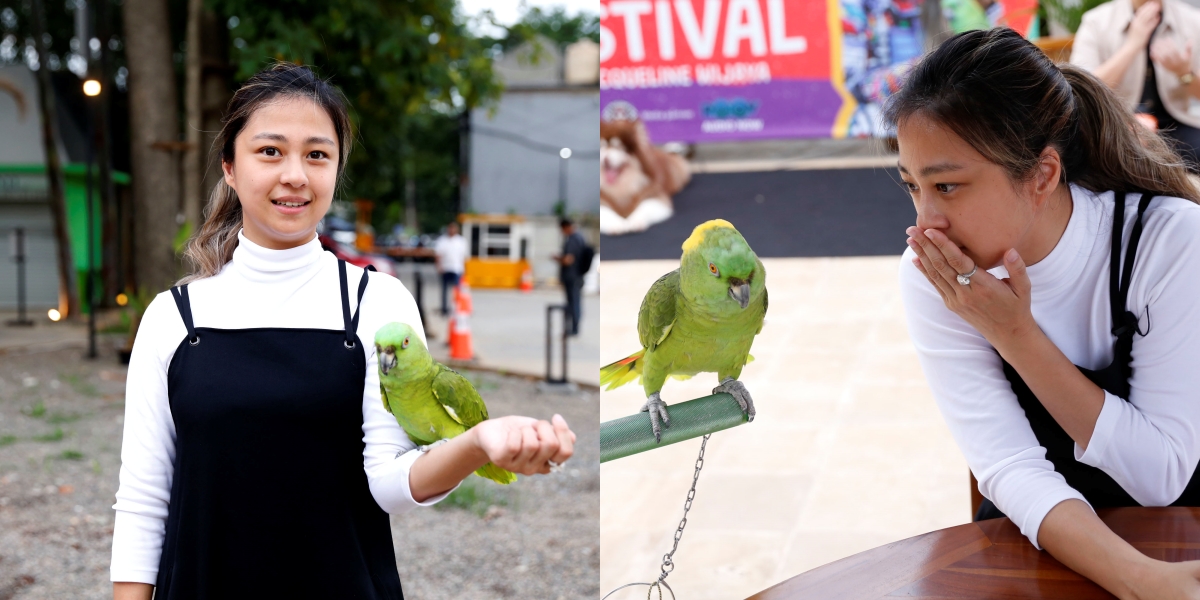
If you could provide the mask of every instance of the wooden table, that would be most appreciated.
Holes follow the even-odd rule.
[[[814,599],[827,600],[872,600],[885,598],[1026,599],[1078,600],[1115,598],[1097,585],[1068,569],[1045,552],[1036,550],[1009,519],[1005,518],[967,524],[921,535],[869,550],[805,572],[752,596],[751,600]],[[1200,508],[1166,508],[1104,509],[1097,511],[1102,520],[1117,534],[1151,558],[1175,562],[1200,559]]]

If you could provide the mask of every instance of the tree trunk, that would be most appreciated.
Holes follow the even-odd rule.
[[[97,125],[98,154],[100,180],[102,236],[101,275],[102,289],[100,305],[105,305],[124,289],[120,259],[118,233],[118,222],[119,216],[114,183],[112,177],[111,143],[112,135],[110,124],[112,97],[114,83],[111,52],[108,43],[112,36],[112,9],[110,1],[98,2],[97,35],[101,42],[101,55],[100,64],[102,87],[98,100],[100,104],[100,114]]]
[[[183,194],[183,210],[185,222],[193,233],[199,230],[201,223],[202,192],[201,185],[201,155],[200,151],[202,122],[201,93],[202,44],[201,31],[203,0],[188,0],[187,5],[185,83],[185,141],[187,145],[182,154]]]
[[[179,273],[173,246],[177,225],[179,186],[178,158],[170,151],[178,144],[179,133],[177,114],[175,73],[172,62],[172,45],[166,0],[125,0],[123,10],[131,115],[131,152],[133,193],[135,270],[138,286],[144,286],[153,293],[171,286]]]
[[[206,207],[212,189],[223,176],[219,160],[219,149],[213,148],[217,136],[223,125],[222,120],[232,93],[230,87],[232,71],[228,54],[229,36],[226,21],[207,9],[202,12],[201,31],[201,117],[203,135],[201,139],[200,156],[203,164],[200,203],[202,210]]]
[[[411,178],[406,178],[404,187],[405,193],[405,219],[406,235],[411,236],[420,234],[420,229],[418,215],[415,181]]]
[[[65,317],[76,317],[79,313],[79,295],[67,219],[64,176],[57,145],[58,135],[54,104],[54,91],[51,83],[46,49],[42,39],[46,32],[44,6],[41,0],[33,0],[33,34],[39,65],[36,75],[38,89],[42,136],[49,187],[49,200],[54,222],[59,282],[59,312]]]

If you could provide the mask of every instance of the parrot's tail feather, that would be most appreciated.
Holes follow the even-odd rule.
[[[498,467],[489,462],[475,471],[475,474],[500,484],[510,484],[517,480],[516,474],[510,471]]]
[[[642,359],[645,354],[645,348],[632,355],[603,367],[600,370],[600,387],[607,386],[605,390],[611,390],[631,382],[637,381],[642,372]]]

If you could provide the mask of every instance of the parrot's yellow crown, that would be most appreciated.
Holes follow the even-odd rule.
[[[721,219],[714,219],[701,224],[695,227],[692,234],[682,243],[682,249],[685,253],[693,250],[701,244],[706,234],[709,230],[725,228],[736,231],[732,224],[725,220]]]

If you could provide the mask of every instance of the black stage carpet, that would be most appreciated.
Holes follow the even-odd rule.
[[[722,218],[732,223],[742,234],[759,257],[822,257],[900,255],[905,249],[905,229],[915,223],[915,210],[895,168],[759,172],[694,175],[688,186],[674,198],[675,216],[645,232],[620,236],[602,236],[600,254],[601,260],[678,259],[681,254],[681,245],[696,225],[711,219]]]

